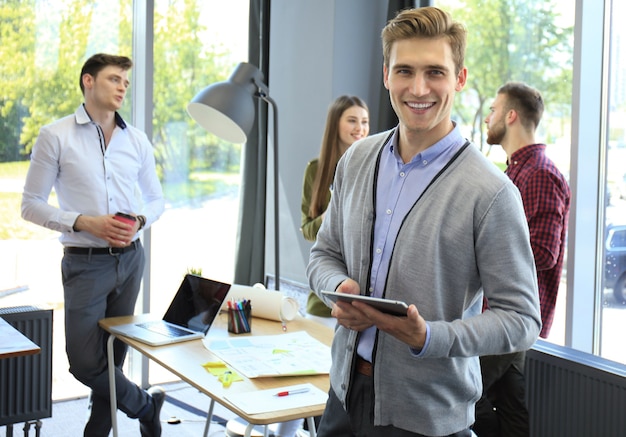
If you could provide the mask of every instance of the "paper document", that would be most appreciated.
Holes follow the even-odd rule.
[[[317,340],[304,331],[299,331],[291,333],[265,336],[234,337],[212,340],[206,337],[203,342],[207,348],[239,373],[249,378],[302,375],[325,374],[329,373],[331,364],[330,348]]]
[[[230,289],[227,296],[227,301],[231,299],[236,300],[240,300],[245,299],[250,301],[252,305],[252,316],[278,321],[291,321],[296,317],[299,307],[298,303],[293,297],[285,296],[282,292],[251,286],[245,286],[237,284],[233,284]],[[222,309],[226,309],[226,302],[222,305]]]
[[[225,395],[225,399],[241,408],[246,414],[256,414],[317,405],[325,404],[328,398],[328,394],[311,384],[301,384],[265,390],[230,394]],[[299,393],[285,396],[278,396],[277,393],[291,392],[296,391]]]

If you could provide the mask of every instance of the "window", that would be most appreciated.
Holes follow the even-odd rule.
[[[624,328],[626,269],[623,264],[623,237],[626,224],[626,158],[626,68],[623,53],[625,32],[614,19],[610,26],[605,26],[604,16],[617,17],[624,7],[622,2],[605,1],[603,6],[614,10],[603,11],[596,3],[565,0],[503,1],[480,2],[473,0],[443,0],[435,2],[469,26],[467,62],[471,84],[459,96],[457,119],[466,131],[466,135],[482,147],[486,155],[502,166],[502,151],[484,145],[482,118],[485,103],[489,102],[498,86],[508,80],[525,81],[543,92],[546,108],[537,137],[548,144],[547,152],[564,174],[569,177],[575,202],[571,211],[566,266],[563,273],[554,324],[548,341],[577,348],[626,364],[626,350],[622,347],[620,333]],[[586,20],[575,23],[575,13],[585,11]],[[574,24],[578,27],[576,34],[579,40],[574,41]],[[604,41],[609,41],[610,50],[604,50]],[[596,31],[604,27],[606,38]],[[582,47],[576,52],[576,43]]]
[[[540,90],[546,106],[536,137],[537,141],[544,142],[548,145],[546,152],[565,176],[569,175],[571,132],[571,104],[574,4],[573,0],[495,1],[488,3],[471,0],[441,0],[436,4],[449,11],[454,18],[464,23],[468,30],[468,45],[466,59],[468,70],[468,83],[463,91],[458,95],[453,116],[461,126],[465,136],[481,147],[484,153],[501,168],[506,168],[506,155],[500,146],[491,146],[486,143],[486,130],[484,120],[499,87],[508,81],[522,81]],[[567,291],[567,265],[563,271],[557,306],[557,310],[548,341],[562,345],[565,341],[565,303]]]
[[[620,334],[626,326],[624,319],[626,312],[626,121],[626,59],[624,52],[626,41],[626,31],[617,18],[612,18],[610,32],[610,46],[608,64],[608,112],[606,143],[606,170],[605,230],[604,261],[605,265],[602,292],[601,330],[600,355],[626,364],[626,354]],[[625,12],[624,2],[612,1],[612,17]]]
[[[0,201],[3,218],[0,227],[0,248],[2,267],[0,278],[0,306],[40,305],[54,310],[53,348],[54,365],[53,398],[57,399],[86,393],[85,387],[69,375],[65,351],[63,316],[63,292],[60,273],[61,247],[57,240],[58,234],[22,220],[20,216],[21,194],[28,166],[28,156],[41,126],[73,112],[83,100],[78,84],[80,68],[88,55],[99,52],[107,52],[131,54],[132,37],[131,32],[132,0],[124,0],[84,2],[67,0],[55,2],[55,7],[50,7],[49,1],[5,2],[1,9],[2,47],[10,50],[0,50],[0,103]],[[127,103],[121,113],[129,121],[130,107]],[[49,202],[57,202],[53,192]]]
[[[233,281],[239,205],[241,145],[228,143],[204,131],[186,112],[187,105],[194,95],[211,83],[225,80],[239,62],[247,61],[248,29],[247,13],[248,0],[221,2],[174,2],[167,0],[157,0],[155,4],[154,29],[154,80],[153,141],[166,199],[166,211],[154,225],[151,232],[150,274],[151,292],[150,312],[159,315],[164,313],[185,274],[189,271],[201,272],[202,276],[228,283]],[[168,373],[155,363],[150,363],[150,380],[162,382]]]
[[[202,270],[203,275],[226,281],[232,280],[238,208],[239,169],[241,145],[225,143],[203,131],[186,113],[186,105],[196,92],[213,82],[225,79],[237,63],[247,60],[248,1],[212,2],[175,0],[154,2],[154,67],[139,62],[153,41],[144,34],[135,35],[139,53],[133,53],[133,16],[138,3],[131,0],[99,0],[87,3],[76,0],[56,0],[52,9],[48,0],[37,0],[29,2],[6,2],[0,9],[2,40],[0,71],[0,209],[3,221],[0,225],[0,306],[39,305],[54,308],[54,351],[53,400],[86,395],[88,390],[70,375],[64,349],[63,292],[60,274],[61,246],[57,240],[58,234],[22,220],[20,216],[20,202],[30,151],[41,126],[71,113],[83,101],[78,84],[80,68],[87,57],[98,52],[128,54],[136,63],[130,76],[152,73],[153,95],[141,97],[146,101],[134,100],[134,91],[146,83],[133,83],[121,113],[126,120],[138,126],[132,115],[133,106],[151,108],[141,114],[151,122],[150,130],[167,203],[164,215],[143,238],[149,245],[150,275],[143,285],[150,284],[151,298],[150,312],[161,315],[188,269]],[[138,23],[148,22],[145,17],[134,17]],[[53,192],[50,201],[56,202]]]

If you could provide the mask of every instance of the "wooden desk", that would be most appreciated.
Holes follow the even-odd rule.
[[[33,342],[10,324],[0,317],[0,359],[36,354],[41,351],[40,347]]]
[[[217,402],[236,414],[249,423],[245,436],[249,437],[254,425],[264,425],[307,417],[312,437],[316,437],[312,418],[323,413],[326,404],[259,414],[247,414],[236,405],[223,398],[230,393],[248,392],[306,383],[311,383],[325,392],[329,389],[329,375],[299,376],[248,379],[242,376],[243,381],[233,382],[230,387],[225,388],[217,378],[201,366],[208,361],[222,361],[205,347],[202,340],[195,340],[169,345],[153,347],[123,336],[115,337],[108,328],[115,325],[154,318],[147,315],[102,319],[99,325],[111,334],[108,341],[109,376],[111,391],[111,400],[113,436],[117,437],[117,407],[115,393],[113,355],[113,341],[116,337],[211,398],[204,435],[208,435],[214,402]],[[289,332],[306,331],[313,337],[325,344],[330,345],[333,337],[333,329],[299,316],[287,324]],[[236,335],[238,337],[249,335],[271,335],[283,333],[281,323],[253,317],[252,324],[252,333]],[[222,313],[217,317],[208,333],[207,338],[222,338],[235,335],[227,332],[227,313]]]

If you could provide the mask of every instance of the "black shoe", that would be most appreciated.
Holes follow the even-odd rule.
[[[151,396],[150,400],[153,406],[153,415],[149,418],[140,419],[140,431],[142,437],[161,437],[161,431],[160,412],[165,399],[165,392],[160,386],[155,386],[148,389],[147,393]]]

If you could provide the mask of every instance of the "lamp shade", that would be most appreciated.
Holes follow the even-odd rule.
[[[242,143],[246,142],[248,134],[252,128],[255,120],[256,109],[254,97],[263,82],[262,72],[250,63],[240,63],[233,72],[227,81],[215,83],[207,87],[198,93],[188,105],[187,110],[191,117],[206,130],[226,141],[234,143]]]

